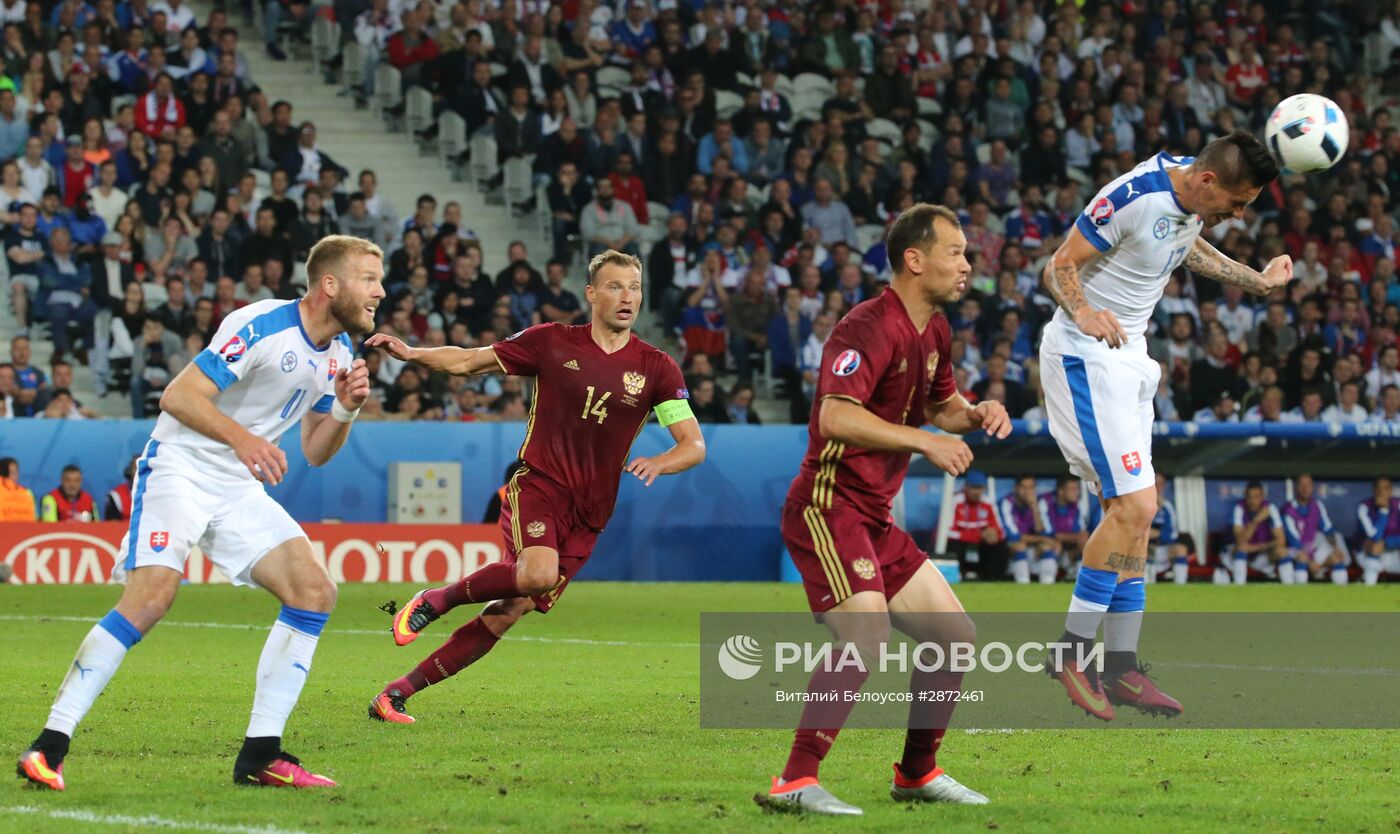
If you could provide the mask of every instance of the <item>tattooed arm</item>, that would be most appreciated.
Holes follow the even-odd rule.
[[[1252,294],[1264,295],[1277,288],[1285,285],[1292,277],[1292,262],[1290,256],[1282,255],[1275,258],[1260,272],[1230,259],[1205,240],[1198,238],[1193,248],[1184,261],[1184,266],[1195,273],[1225,284],[1237,286]]]
[[[1071,227],[1069,234],[1047,264],[1044,274],[1046,287],[1057,302],[1070,316],[1082,332],[1108,344],[1111,349],[1125,345],[1129,338],[1114,314],[1108,310],[1099,310],[1092,307],[1085,298],[1079,276],[1080,268],[1101,253],[1077,227]]]

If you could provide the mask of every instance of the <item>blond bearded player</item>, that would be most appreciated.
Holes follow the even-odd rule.
[[[166,614],[180,585],[186,557],[194,544],[237,585],[265,588],[283,603],[258,664],[251,719],[233,771],[235,784],[302,788],[335,786],[335,781],[310,773],[280,747],[282,731],[308,677],[317,641],[336,599],[336,588],[300,527],[263,489],[281,482],[287,471],[286,455],[276,446],[282,434],[300,421],[302,449],[309,464],[322,465],[340,450],[370,389],[364,361],[355,359],[347,332],[370,332],[383,291],[383,255],[379,248],[355,237],[327,236],[313,247],[308,257],[309,293],[301,301],[265,300],[234,311],[223,321],[210,344],[162,393],[160,416],[136,467],[130,528],[120,545],[114,578],[126,583],[119,603],[88,633],[64,679],[42,733],[19,760],[18,773],[37,785],[64,790],[63,765],[73,733],[128,653]]]
[[[631,332],[642,301],[642,266],[638,258],[609,249],[590,260],[585,296],[593,312],[590,324],[570,326],[548,324],[536,325],[490,347],[414,349],[388,334],[372,335],[366,345],[385,348],[392,356],[450,374],[469,375],[499,372],[536,378],[526,436],[518,456],[525,463],[510,480],[500,518],[507,553],[505,561],[488,565],[457,582],[418,593],[396,614],[391,631],[399,646],[412,642],[425,627],[460,604],[491,603],[405,676],[390,683],[370,702],[369,718],[396,723],[413,723],[405,708],[407,699],[427,686],[439,683],[483,657],[522,616],[531,611],[548,612],[592,553],[596,539],[613,512],[621,476],[626,470],[649,487],[658,476],[686,471],[704,461],[705,445],[698,423],[691,413],[685,382],[675,361]],[[661,455],[626,460],[631,446],[654,411],[676,443]]]
[[[939,310],[960,297],[972,268],[966,258],[966,239],[955,213],[943,206],[919,204],[903,212],[888,231],[887,245],[895,275],[888,291],[855,307],[835,328],[823,351],[807,454],[788,494],[781,521],[782,536],[802,576],[811,609],[822,617],[837,642],[854,644],[868,667],[893,626],[915,638],[970,642],[973,631],[953,590],[908,534],[894,525],[889,512],[913,454],[920,454],[946,473],[961,475],[972,461],[972,452],[961,439],[922,431],[925,422],[957,435],[981,429],[997,439],[1008,436],[1012,426],[1003,405],[989,400],[973,407],[956,390],[950,356],[951,326]],[[891,794],[898,801],[986,804],[987,798],[946,775],[935,760],[963,674],[941,670],[913,673],[911,689],[952,693],[950,697],[912,704],[902,759],[896,764]],[[817,771],[855,703],[839,696],[835,701],[807,703],[783,774],[758,801],[767,808],[816,814],[859,815],[861,810],[836,798],[818,782]],[[861,689],[867,669],[816,669],[808,692],[845,694]]]

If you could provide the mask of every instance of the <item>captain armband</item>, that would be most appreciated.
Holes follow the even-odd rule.
[[[661,426],[668,427],[683,420],[693,418],[693,413],[687,399],[675,399],[658,404],[654,409]]]

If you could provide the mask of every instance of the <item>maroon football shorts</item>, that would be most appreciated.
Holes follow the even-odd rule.
[[[876,522],[851,507],[838,505],[832,509],[819,509],[809,504],[787,501],[784,505],[781,524],[782,538],[802,578],[812,612],[821,614],[854,594],[864,591],[879,591],[888,601],[901,590],[928,558],[909,535],[890,521]]]
[[[581,521],[575,499],[564,488],[541,474],[522,468],[508,485],[499,520],[506,548],[505,563],[514,564],[523,550],[532,547],[548,547],[559,553],[560,579],[550,591],[531,597],[538,611],[546,613],[562,594],[569,583],[591,556],[599,532]]]

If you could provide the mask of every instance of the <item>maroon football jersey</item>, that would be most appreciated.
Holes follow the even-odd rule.
[[[545,475],[570,491],[576,498],[582,516],[591,527],[601,530],[613,511],[621,475],[631,446],[657,404],[688,397],[683,376],[672,358],[633,335],[625,347],[608,355],[591,339],[591,324],[568,326],[552,323],[533,326],[492,346],[503,369],[507,374],[537,378],[525,436],[519,455],[533,472]]]
[[[887,422],[917,427],[925,424],[924,404],[944,402],[957,393],[949,356],[951,332],[947,318],[937,312],[920,334],[914,327],[898,294],[888,289],[878,297],[859,304],[837,324],[825,345],[809,428],[809,449],[788,494],[788,500],[827,509],[844,502],[879,523],[887,520],[894,495],[902,485],[911,458],[909,453],[867,450],[828,440],[818,431],[820,406],[824,398],[835,397],[854,401]]]

